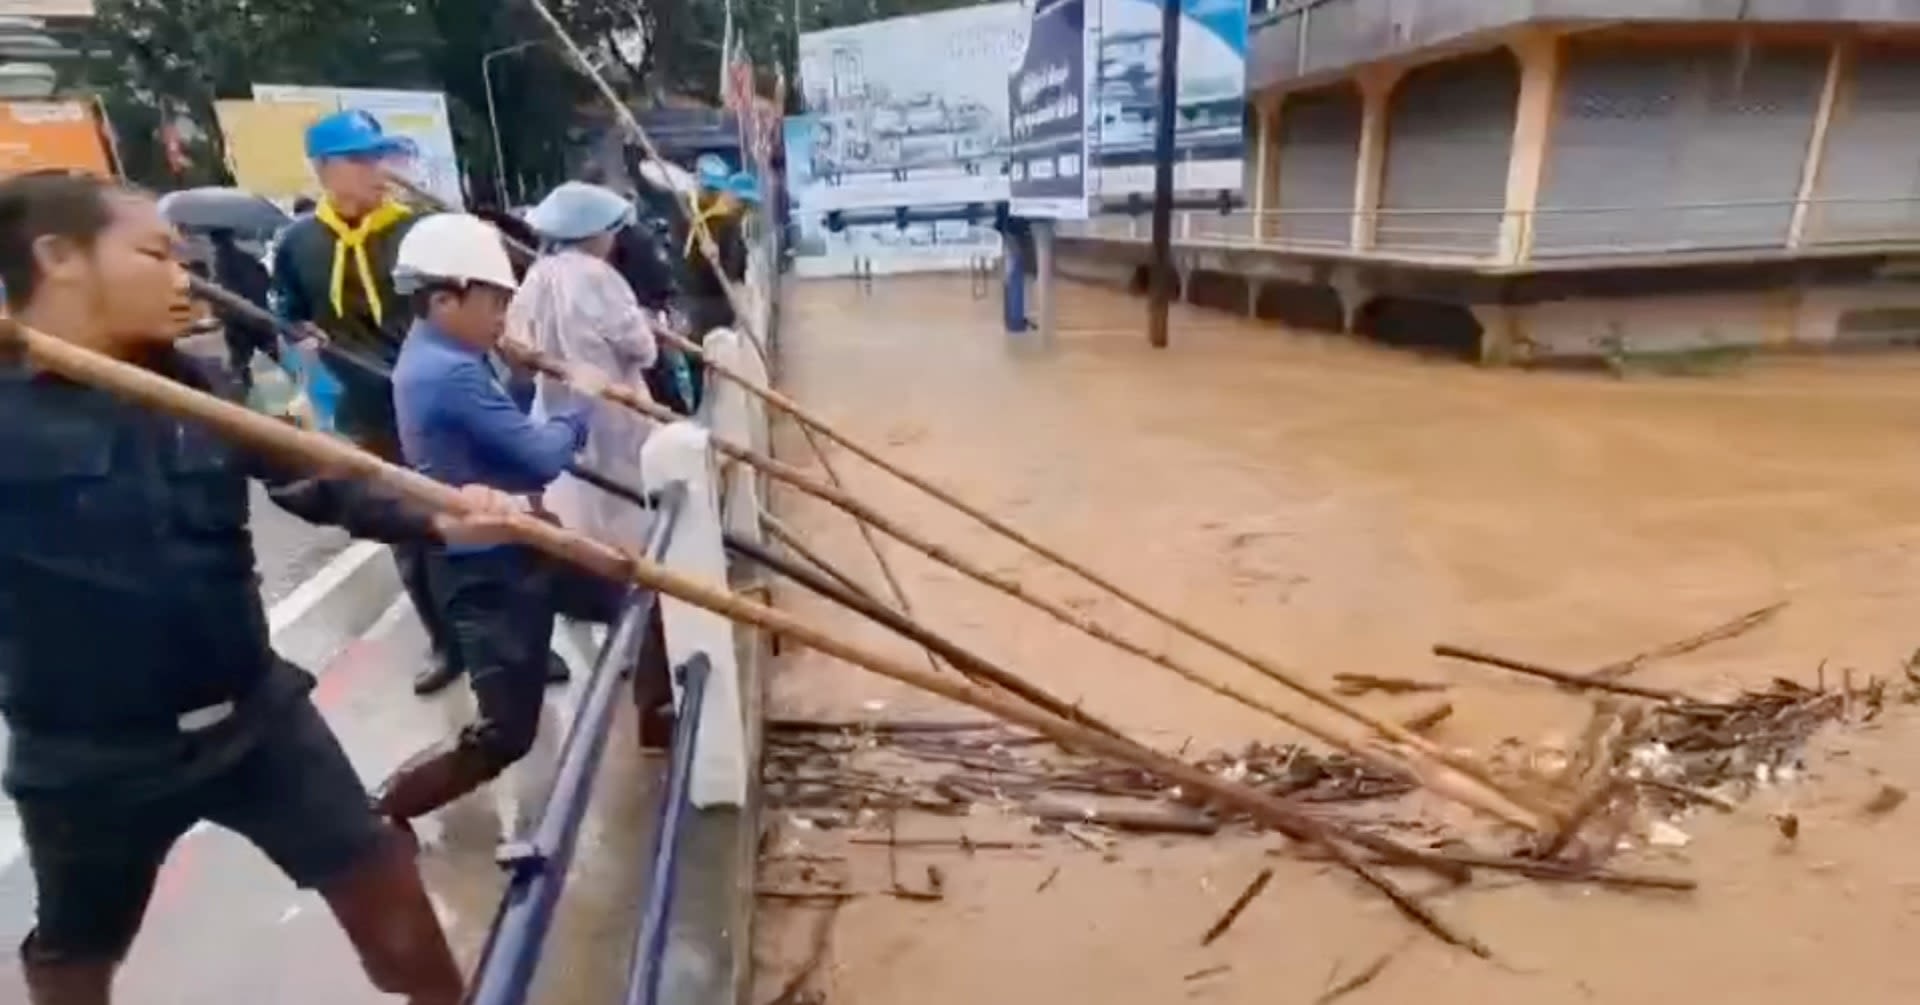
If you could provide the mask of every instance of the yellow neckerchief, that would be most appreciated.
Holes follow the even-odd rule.
[[[412,215],[408,208],[396,202],[385,202],[367,214],[356,224],[347,223],[330,201],[323,199],[315,209],[315,219],[333,233],[336,240],[330,276],[330,302],[335,315],[344,315],[344,296],[348,255],[352,254],[356,272],[365,292],[369,308],[376,326],[383,322],[384,308],[367,248],[368,241],[374,236]]]
[[[723,196],[716,195],[701,206],[697,200],[691,200],[693,213],[683,254],[687,257],[692,257],[699,235],[706,234],[711,238],[708,222],[722,219],[730,215],[733,209],[729,200]]]

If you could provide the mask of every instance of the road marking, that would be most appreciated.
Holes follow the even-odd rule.
[[[349,579],[365,563],[375,559],[385,550],[385,546],[370,541],[355,541],[270,609],[268,615],[270,634],[278,634],[313,610]]]

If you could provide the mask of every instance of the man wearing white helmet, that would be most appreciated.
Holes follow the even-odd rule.
[[[423,218],[399,244],[394,271],[395,290],[409,298],[415,319],[393,372],[394,403],[402,451],[409,466],[444,483],[482,485],[531,500],[538,498],[588,440],[588,412],[579,406],[536,420],[520,410],[486,359],[502,335],[516,277],[498,231],[481,219],[458,213]],[[448,546],[437,557],[435,591],[478,704],[478,719],[453,738],[414,757],[394,772],[375,797],[382,814],[402,823],[437,809],[482,785],[526,754],[535,739],[546,680],[546,655],[556,609],[580,620],[607,622],[617,614],[619,593],[613,585],[552,562],[521,545]]]

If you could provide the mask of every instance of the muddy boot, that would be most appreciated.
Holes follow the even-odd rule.
[[[459,1005],[464,995],[464,980],[426,892],[415,858],[417,848],[410,838],[395,831],[384,845],[345,877],[321,892],[356,951],[372,984],[385,993],[402,996],[412,1005]]]
[[[111,988],[117,965],[110,961],[77,962],[38,960],[33,958],[30,935],[27,944],[22,947],[22,966],[30,1005],[110,1005]]]
[[[376,811],[389,819],[403,823],[428,814],[471,792],[500,774],[504,767],[498,760],[462,737],[431,747],[415,755],[393,772],[374,794]]]

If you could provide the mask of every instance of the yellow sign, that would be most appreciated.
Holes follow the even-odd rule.
[[[217,114],[226,140],[229,160],[238,186],[268,199],[289,199],[296,196],[317,194],[318,186],[304,152],[304,136],[307,126],[333,109],[311,102],[262,102],[246,100],[223,100],[216,103]]]

